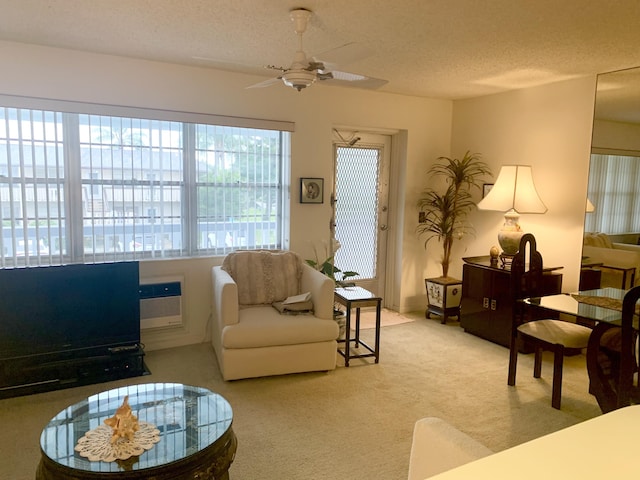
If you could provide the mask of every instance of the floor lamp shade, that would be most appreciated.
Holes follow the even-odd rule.
[[[541,214],[546,212],[547,208],[540,198],[536,190],[532,174],[532,167],[524,165],[506,165],[502,166],[495,184],[486,197],[477,204],[479,210],[505,211],[505,223],[497,236],[504,255],[513,256],[518,251],[520,240],[523,234],[519,224],[519,214]]]

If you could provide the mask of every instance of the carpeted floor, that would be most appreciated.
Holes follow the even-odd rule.
[[[552,358],[545,357],[542,380],[532,378],[532,355],[521,355],[516,388],[506,385],[508,350],[462,331],[456,321],[442,326],[438,319],[425,320],[423,312],[416,312],[411,322],[383,327],[381,335],[381,359],[377,366],[370,359],[354,360],[347,369],[338,356],[338,369],[325,373],[313,373],[226,382],[222,382],[210,344],[202,344],[148,353],[146,360],[152,374],[144,377],[17,398],[0,400],[0,423],[3,427],[0,443],[2,458],[1,480],[33,480],[39,457],[39,437],[42,427],[59,411],[89,395],[125,384],[156,382],[179,382],[207,387],[228,399],[234,410],[234,430],[238,439],[238,450],[229,474],[232,480],[322,480],[343,477],[352,480],[401,480],[407,477],[412,432],[415,421],[426,416],[439,416],[496,452],[601,414],[594,398],[588,394],[588,381],[583,355],[565,359],[562,405],[560,412],[550,407]],[[373,330],[364,330],[363,339],[373,335]]]
[[[392,310],[381,308],[381,326],[383,327],[412,322],[416,320],[415,316],[410,316],[402,315]],[[375,328],[375,324],[376,320],[375,315],[375,309],[365,309],[361,310],[360,327],[362,330]],[[352,323],[351,328],[355,330],[355,313],[352,313]]]

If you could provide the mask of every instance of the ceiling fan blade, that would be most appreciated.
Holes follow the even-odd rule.
[[[277,83],[281,81],[281,77],[276,77],[245,87],[248,88],[262,88],[270,86]]]
[[[314,61],[322,62],[335,65],[347,65],[371,56],[374,53],[373,50],[361,44],[355,42],[351,42],[326,51],[312,57]]]
[[[334,70],[331,72],[331,77],[325,79],[319,76],[320,80],[324,80],[328,84],[343,86],[371,89],[377,89],[388,83],[388,80],[381,79],[348,72]]]

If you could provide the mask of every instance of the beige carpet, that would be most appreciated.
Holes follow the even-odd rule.
[[[338,355],[338,369],[325,373],[313,373],[226,382],[222,382],[210,344],[203,344],[147,353],[147,364],[152,372],[150,376],[11,399],[0,400],[0,423],[3,427],[0,443],[2,480],[33,480],[39,457],[39,435],[44,425],[63,408],[91,394],[126,384],[154,382],[179,382],[207,387],[228,399],[234,410],[234,430],[238,439],[238,450],[230,472],[231,480],[331,480],[339,477],[354,480],[406,480],[413,427],[416,420],[428,416],[440,417],[494,450],[499,451],[601,414],[594,398],[588,394],[588,381],[583,356],[566,357],[561,411],[550,406],[552,369],[551,357],[545,357],[542,380],[532,378],[532,355],[520,355],[516,388],[507,386],[508,350],[466,333],[455,323],[441,325],[439,319],[426,320],[423,312],[416,312],[413,322],[382,328],[380,364],[374,364],[370,359],[354,359],[348,369]],[[374,330],[365,330],[362,339],[371,339]]]
[[[381,322],[380,320],[381,327],[385,327],[395,325],[412,322],[416,320],[416,316],[406,316],[385,308],[381,308]],[[361,330],[375,328],[375,309],[364,309],[361,311],[360,324]],[[351,330],[355,329],[355,311],[353,311],[351,319]]]

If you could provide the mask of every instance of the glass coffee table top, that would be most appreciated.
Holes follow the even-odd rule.
[[[94,472],[118,472],[124,470],[140,470],[164,465],[184,459],[209,447],[231,429],[233,415],[230,404],[221,396],[203,388],[173,383],[152,383],[123,387],[96,394],[63,410],[50,421],[41,434],[40,442],[42,453],[55,462],[73,469]],[[125,395],[129,395],[129,404],[138,420],[154,424],[160,431],[160,441],[141,455],[128,460],[112,462],[92,461],[80,456],[74,449],[78,441],[87,432],[103,424],[104,420],[114,415],[116,409],[121,405]]]

